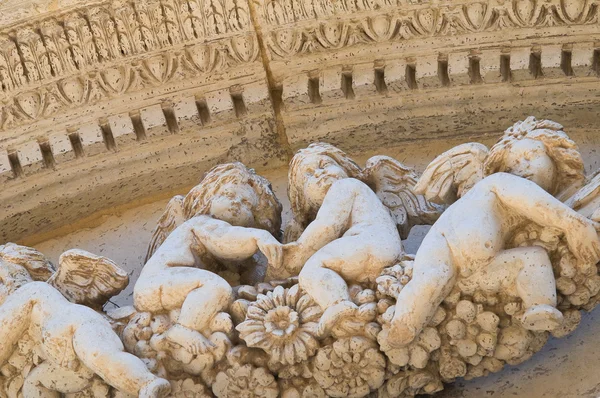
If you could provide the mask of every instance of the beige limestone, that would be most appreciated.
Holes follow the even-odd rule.
[[[74,393],[92,388],[97,377],[119,390],[142,397],[165,397],[171,389],[168,381],[157,377],[148,370],[145,363],[131,354],[124,352],[124,347],[107,319],[92,309],[80,304],[102,306],[107,298],[120,291],[128,281],[125,273],[109,260],[81,250],[66,252],[62,255],[56,272],[42,254],[32,249],[8,243],[0,248],[2,265],[2,294],[0,298],[0,362],[2,366],[3,389],[11,394],[21,390],[22,396],[55,396],[61,393]]]
[[[314,2],[291,0],[241,2],[186,0],[12,1],[0,1],[0,203],[0,241],[37,241],[109,219],[98,229],[83,231],[40,245],[61,264],[46,295],[60,295],[99,310],[105,300],[123,288],[123,280],[103,285],[106,291],[90,298],[78,289],[60,289],[79,274],[78,255],[108,265],[92,255],[69,251],[88,236],[89,250],[106,255],[130,271],[132,284],[112,301],[137,306],[109,312],[127,351],[141,358],[148,369],[162,377],[186,376],[171,383],[174,396],[238,396],[242,391],[274,397],[279,391],[292,396],[361,395],[377,390],[380,396],[434,392],[458,376],[477,377],[526,360],[542,347],[550,329],[555,337],[567,336],[580,322],[579,308],[592,309],[599,284],[594,273],[595,234],[586,218],[598,219],[598,178],[591,178],[581,190],[578,182],[598,169],[596,128],[598,101],[598,2],[555,0],[540,2],[509,0]],[[228,217],[225,208],[243,215],[234,200],[201,216],[177,208],[185,198],[172,200],[151,240],[149,231],[165,205],[161,202],[126,211],[134,220],[110,219],[113,209],[188,191],[214,164],[241,161],[262,173],[290,161],[293,151],[320,140],[335,144],[365,164],[352,178],[342,178],[328,196],[308,188],[305,196],[315,202],[308,217],[285,201],[283,171],[275,172],[277,192],[285,205],[286,246],[272,240],[252,247],[253,265],[302,277],[261,286],[220,260],[221,277],[206,269],[190,292],[175,291],[175,307],[191,303],[204,279],[248,284],[229,291],[225,285],[207,321],[191,325],[199,312],[152,310],[133,302],[133,287],[145,262],[141,248],[150,241],[149,268],[164,276],[183,272],[198,261],[180,261],[187,250],[195,250],[199,233],[210,247],[206,227],[222,228],[212,216],[248,226],[250,217]],[[516,223],[514,212],[501,210],[501,231],[517,229],[493,248],[521,258],[520,267],[534,256],[547,288],[523,288],[523,273],[497,262],[455,261],[448,276],[438,272],[423,278],[420,270],[433,271],[428,244],[439,231],[448,237],[457,223],[482,231],[480,216],[469,224],[456,220],[484,199],[516,187],[544,194],[524,181],[507,178],[497,172],[528,176],[536,170],[533,180],[565,204],[553,206],[589,228],[572,228],[553,221],[545,229]],[[540,165],[540,140],[505,141],[490,151],[478,144],[452,149],[425,169],[428,160],[458,144],[476,141],[489,145],[507,125],[532,113],[562,122],[579,145],[586,164],[584,171],[577,153]],[[350,248],[378,260],[372,275],[344,262],[331,273],[337,295],[318,293],[319,271],[330,271],[331,251],[348,237],[339,217],[317,210],[327,197],[334,210],[352,209],[352,214],[391,214],[376,224],[387,232],[367,235]],[[17,354],[9,363],[15,388],[29,376],[28,388],[36,384],[50,360],[34,368]],[[91,375],[82,394],[109,395],[111,380]],[[591,369],[568,394],[594,396]],[[442,209],[428,200],[458,201],[431,230],[414,224],[433,223]],[[444,294],[423,294],[404,307],[418,284],[427,287],[437,283]],[[136,298],[155,287],[165,288],[159,277],[146,284],[148,272],[139,281]],[[576,168],[571,186],[557,182],[566,162]],[[419,175],[397,160],[426,171],[418,195],[411,190]],[[305,250],[291,241],[325,237],[333,226],[336,231]],[[289,266],[292,251],[303,251],[304,258]],[[480,245],[473,244],[467,255],[487,253]],[[161,261],[172,255],[179,267],[166,267]],[[396,307],[418,315],[413,318],[392,312]],[[528,134],[535,129],[528,120],[519,129]],[[290,179],[292,190],[306,191],[295,179]],[[459,272],[470,267],[477,272],[467,277]],[[234,300],[228,318],[224,302]],[[388,242],[394,250],[374,250]],[[554,124],[537,127],[560,132]],[[560,390],[556,376],[548,385]],[[352,195],[334,194],[346,187]],[[462,169],[462,154],[471,165]],[[356,196],[370,205],[357,206]],[[351,217],[356,229],[365,225]],[[426,238],[421,248],[417,231]],[[417,257],[403,256],[402,247]]]
[[[204,171],[219,162],[240,161],[259,169],[284,165],[295,149],[320,140],[343,146],[353,156],[369,148],[396,145],[418,138],[433,138],[498,131],[499,125],[540,112],[573,128],[593,129],[598,101],[593,88],[597,83],[598,8],[594,1],[555,0],[543,2],[491,0],[370,2],[312,3],[302,6],[295,0],[248,3],[211,1],[209,7],[200,1],[165,0],[76,2],[65,0],[1,3],[0,34],[0,153],[13,154],[2,175],[9,187],[1,193],[3,202],[22,197],[33,198],[0,213],[2,239],[23,237],[32,229],[47,232],[55,227],[71,223],[92,212],[193,185],[196,175],[184,171],[190,164]],[[36,190],[58,185],[73,187],[59,194],[53,188],[42,203],[34,198]],[[89,201],[81,197],[83,190],[105,200]],[[41,155],[36,147],[47,140],[50,144]],[[60,203],[71,211],[58,217]],[[221,20],[221,13],[233,16]]]
[[[587,216],[596,214],[597,179],[584,180],[583,156],[557,123],[529,118],[512,126],[489,152],[483,144],[463,144],[448,150],[428,165],[415,188],[425,199],[412,190],[417,178],[415,172],[388,156],[371,156],[363,170],[338,148],[318,143],[296,154],[289,173],[291,213],[283,218],[297,229],[286,234],[291,241],[305,228],[298,241],[283,245],[267,232],[251,228],[277,226],[271,233],[278,235],[279,221],[251,211],[262,203],[244,183],[264,191],[266,182],[237,164],[217,166],[196,188],[171,200],[150,241],[149,259],[135,286],[134,307],[109,310],[126,349],[142,359],[150,371],[167,379],[184,376],[184,382],[172,381],[172,389],[233,398],[243,390],[259,396],[306,394],[310,396],[366,396],[371,392],[383,397],[435,392],[458,377],[475,378],[501,370],[505,364],[520,364],[542,348],[550,331],[558,338],[571,333],[581,321],[580,309],[593,309],[600,285],[596,267],[598,239],[594,223],[570,209],[574,207]],[[307,254],[298,267],[285,267],[300,277],[252,285],[239,283],[244,268],[226,270],[220,278],[209,268],[235,257],[248,237],[253,242],[244,251],[244,258],[260,250],[269,276],[295,257],[295,251],[312,231],[322,238],[332,226],[333,235],[322,243],[307,245],[316,255]],[[337,261],[329,246],[348,244],[347,239],[360,230],[368,234],[337,254],[367,252],[371,246],[395,238],[398,251],[378,250],[368,255],[376,266],[377,259],[392,252],[396,265],[379,267],[372,277],[361,267],[353,269],[351,262]],[[443,247],[454,245],[452,233],[469,233],[469,225],[481,232],[468,236],[468,250],[452,249],[465,260],[449,266],[457,274],[447,283],[444,273],[430,267],[428,256],[443,254]],[[475,242],[485,235],[485,222],[495,211],[503,227],[515,229],[512,234],[501,234],[503,252],[490,264],[478,261],[475,255],[496,248]],[[434,222],[414,256],[404,254],[399,235],[411,230],[409,218],[424,215],[417,223]],[[77,251],[63,254],[55,281],[69,281],[70,272],[82,267],[77,258],[100,258]],[[356,214],[366,210],[377,211],[388,206],[391,212],[384,211],[389,228],[378,227],[370,235]],[[507,202],[470,221],[465,214],[476,214],[473,200],[484,209],[485,198]],[[546,204],[524,210],[526,223],[504,213],[527,205],[533,194]],[[341,285],[332,285],[324,296],[312,287],[337,280],[333,277],[314,277],[322,269],[335,272]],[[351,210],[353,223],[346,223],[332,211],[316,211],[329,202],[335,203],[334,211]],[[527,284],[530,272],[521,273],[521,266],[549,277],[548,284]],[[418,285],[440,284],[441,300],[426,295],[437,291],[428,287],[417,289],[422,294],[410,295]],[[445,210],[426,200],[457,201]],[[431,245],[442,230],[448,244]],[[64,290],[65,295],[76,302],[83,296]],[[337,189],[357,190],[354,195],[336,194]],[[104,388],[103,381],[92,381],[88,388]],[[286,178],[281,176],[275,190],[281,191]],[[282,210],[275,201],[263,209]],[[219,290],[222,294],[203,294],[207,288]],[[553,220],[572,224],[568,227],[552,224]],[[118,292],[124,285],[116,283],[111,294]],[[538,217],[549,205],[557,208]],[[449,219],[458,224],[447,231]],[[322,268],[303,266],[313,261]],[[200,258],[191,254],[202,247]],[[394,331],[400,325],[410,332]],[[511,192],[521,199],[511,202]],[[398,323],[403,313],[412,315]],[[496,235],[501,228],[489,228]],[[201,263],[201,269],[187,267]],[[146,294],[157,288],[160,294]],[[340,299],[330,293],[340,291]]]

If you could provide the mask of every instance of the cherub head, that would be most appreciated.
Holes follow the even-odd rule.
[[[525,121],[516,123],[511,128],[507,129],[502,139],[491,148],[484,164],[485,174],[489,175],[498,172],[507,172],[531,180],[551,194],[556,195],[570,187],[578,186],[584,181],[584,167],[582,158],[575,143],[562,131],[563,127],[559,124],[548,120],[538,120],[533,117],[528,117]]]
[[[54,266],[47,260],[43,254],[33,248],[17,245],[13,243],[8,243],[4,245],[0,245],[0,305],[5,301],[6,297],[25,284],[34,281],[45,281],[49,279],[54,272]]]
[[[266,230],[276,237],[280,236],[282,206],[275,195],[269,182],[241,163],[236,162],[216,166],[207,173],[202,181],[187,194],[184,201],[184,215],[186,219],[205,214],[237,226],[258,228]]]
[[[329,189],[335,181],[345,178],[360,178],[361,168],[341,150],[329,144],[323,143],[313,143],[306,148],[298,151],[291,160],[288,175],[288,194],[292,210],[296,221],[304,227],[313,219],[321,206]]]

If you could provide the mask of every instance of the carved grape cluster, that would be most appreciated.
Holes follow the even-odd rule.
[[[225,357],[231,346],[229,336],[232,332],[233,326],[228,313],[218,313],[211,322],[209,330],[205,331],[206,337],[215,345],[206,352],[193,355],[184,348],[168,341],[164,334],[178,319],[179,311],[174,310],[166,314],[154,314],[146,312],[135,313],[124,328],[121,334],[126,350],[139,357],[145,363],[149,370],[161,377],[168,378],[172,375],[182,376],[187,374],[191,377],[200,376],[205,383],[211,384],[218,370],[218,365]]]
[[[386,360],[379,350],[375,342],[365,337],[353,337],[340,339],[329,345],[322,347],[317,354],[313,361],[314,376],[320,386],[324,389],[328,396],[339,397],[363,397],[380,387],[384,383],[385,377]]]
[[[398,295],[405,285],[411,280],[413,271],[413,261],[409,260],[405,260],[393,266],[384,269],[381,274],[376,280],[377,286],[377,291],[380,296],[391,297],[389,298],[397,299]]]

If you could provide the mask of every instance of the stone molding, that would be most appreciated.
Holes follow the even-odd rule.
[[[261,1],[259,11],[262,30],[267,38],[271,59],[280,59],[303,53],[312,53],[363,44],[404,41],[430,37],[445,37],[473,33],[491,32],[512,29],[586,25],[598,24],[598,1],[579,1],[555,0],[536,2],[514,0],[460,1],[396,1],[384,0],[327,2],[287,0]]]
[[[409,139],[439,137],[441,124],[451,121],[470,133],[493,132],[494,125],[469,125],[474,109],[453,109],[453,116],[426,108],[444,104],[449,94],[478,105],[481,110],[501,120],[515,117],[515,95],[549,104],[548,115],[566,124],[572,121],[568,111],[583,101],[591,107],[598,102],[588,94],[590,86],[596,86],[600,62],[598,0],[529,2],[496,0],[480,1],[386,1],[338,2],[335,9],[322,2],[275,1],[239,2],[189,0],[147,0],[139,1],[107,1],[74,5],[0,27],[0,181],[14,188],[2,200],[30,191],[32,183],[21,183],[36,175],[44,176],[42,185],[64,180],[59,171],[68,169],[72,179],[84,163],[103,163],[106,171],[114,168],[120,153],[162,153],[183,139],[175,134],[200,132],[202,136],[226,137],[240,130],[239,142],[261,155],[235,151],[236,157],[219,152],[220,160],[241,160],[252,166],[279,163],[294,149],[321,139],[345,146],[349,128],[355,141],[364,142],[376,130],[379,144],[395,145]],[[553,105],[553,98],[567,82],[571,88],[564,107]],[[166,164],[158,162],[141,172],[152,173]],[[192,180],[172,182],[166,189],[191,184]],[[0,218],[6,219],[32,209],[24,208]],[[195,160],[185,157],[174,162],[187,165]],[[358,147],[350,143],[346,147],[351,153]],[[535,110],[523,109],[523,116]],[[129,175],[121,183],[132,182]]]

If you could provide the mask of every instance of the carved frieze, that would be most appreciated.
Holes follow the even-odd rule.
[[[271,57],[277,59],[300,54],[327,51],[360,44],[392,42],[431,37],[455,36],[468,33],[487,32],[509,29],[551,27],[569,25],[590,25],[598,22],[598,4],[594,1],[581,1],[555,0],[547,2],[490,0],[486,1],[437,2],[423,1],[349,1],[331,2],[288,0],[269,0],[258,3],[258,9]]]
[[[84,8],[55,18],[42,19],[37,26],[11,29],[3,39],[0,48],[0,78],[3,95],[2,112],[5,116],[0,121],[0,129],[5,130],[55,115],[68,107],[81,107],[152,87],[159,87],[216,71],[223,73],[242,64],[254,62],[259,59],[258,44],[251,25],[247,4],[235,2],[163,0],[159,1],[118,2]],[[22,105],[24,97],[31,109],[25,110]]]

